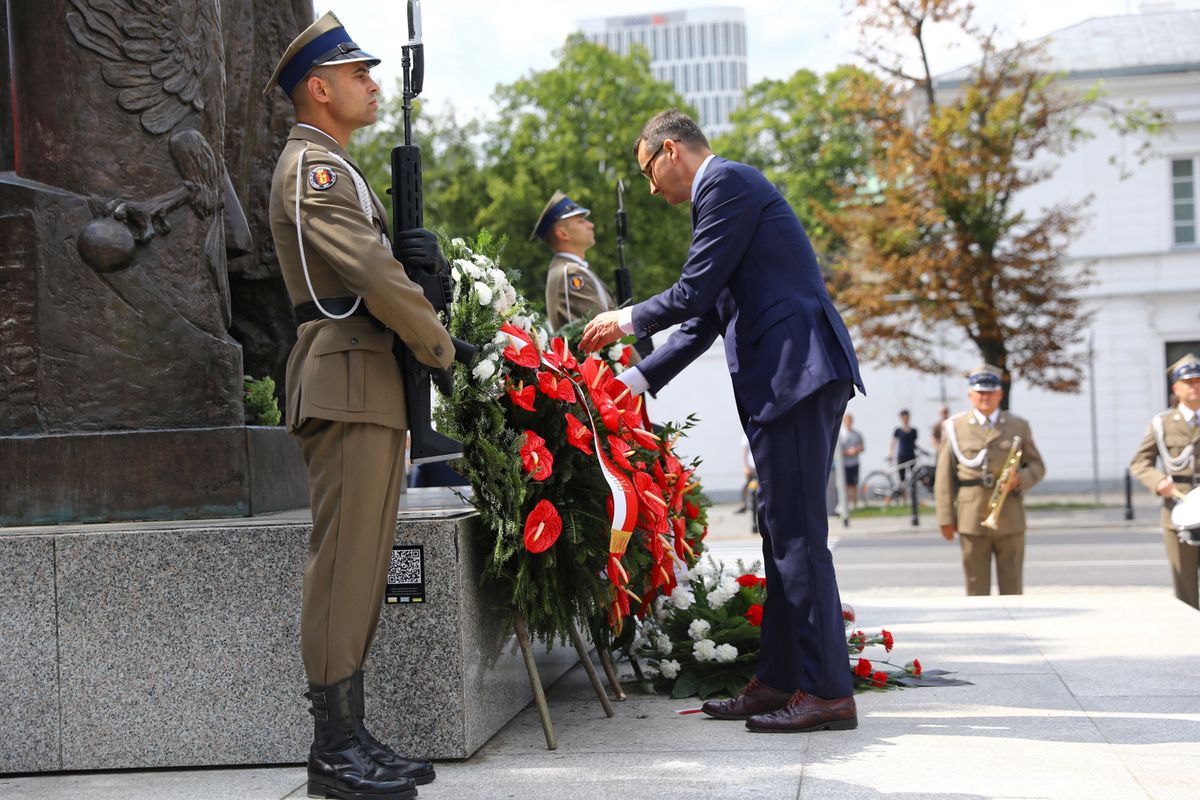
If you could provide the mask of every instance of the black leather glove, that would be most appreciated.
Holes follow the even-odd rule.
[[[432,273],[438,272],[446,263],[440,252],[436,235],[425,228],[415,228],[397,233],[397,238],[393,245],[393,255],[409,269],[417,268]]]
[[[475,365],[480,348],[470,343],[452,336],[451,338],[455,353],[455,360],[464,365],[469,369]]]
[[[447,398],[452,397],[454,386],[453,368],[449,368],[444,370],[434,369],[430,371],[430,377],[431,381],[441,394]]]

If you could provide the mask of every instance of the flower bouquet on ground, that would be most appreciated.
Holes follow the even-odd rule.
[[[843,620],[847,635],[847,646],[856,691],[881,690],[896,688],[927,686],[971,685],[969,681],[944,676],[952,674],[944,670],[924,670],[919,660],[915,658],[901,666],[894,664],[886,659],[894,647],[894,637],[886,628],[874,635],[855,628],[856,614],[852,607],[843,603]],[[863,657],[864,650],[871,647],[884,647],[885,656],[881,659],[877,657],[873,660]]]
[[[483,232],[471,243],[458,239],[442,244],[451,265],[453,300],[449,318],[451,334],[482,347],[478,362],[469,370],[457,364],[454,396],[439,404],[436,414],[439,430],[463,442],[465,457],[455,466],[470,480],[486,537],[485,575],[502,583],[514,610],[525,617],[532,634],[546,641],[564,640],[579,622],[589,628],[597,645],[603,647],[650,592],[671,591],[677,563],[691,564],[703,533],[691,524],[705,503],[691,469],[685,467],[673,450],[679,430],[668,427],[661,436],[651,432],[642,402],[616,380],[613,365],[598,355],[576,358],[565,340],[546,331],[497,262],[502,244]]]

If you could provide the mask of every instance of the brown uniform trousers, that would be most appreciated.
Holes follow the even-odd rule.
[[[1200,608],[1200,548],[1180,542],[1170,520],[1170,515],[1175,503],[1174,499],[1164,498],[1161,517],[1164,533],[1164,542],[1171,569],[1176,598],[1192,606]],[[1154,429],[1149,427],[1130,463],[1130,473],[1153,492],[1164,478],[1177,476],[1176,488],[1185,493],[1190,491],[1195,473],[1195,458],[1191,459],[1181,470],[1169,476],[1155,465],[1160,456]],[[1161,421],[1168,457],[1177,458],[1190,443],[1195,450],[1200,450],[1200,429],[1192,425],[1175,409],[1158,414]]]
[[[362,315],[303,323],[286,368],[286,424],[299,441],[308,468],[313,528],[304,576],[301,639],[302,656],[309,681],[321,685],[334,684],[361,669],[376,629],[396,527],[396,513],[405,470],[406,407],[400,371],[391,350],[397,333],[423,364],[446,369],[454,358],[450,338],[420,288],[410,281],[381,238],[388,218],[379,199],[370,193],[371,216],[364,212],[351,171],[358,168],[336,141],[314,128],[295,126],[274,173],[270,209],[271,228],[285,283],[293,305],[312,301],[302,266],[296,226],[297,175],[299,171],[300,233],[313,291],[319,299],[358,296],[385,330]]]
[[[991,591],[991,563],[995,556],[999,594],[1021,594],[1023,590],[1023,567],[1026,524],[1022,495],[1041,480],[1045,470],[1044,463],[1033,441],[1029,425],[1024,419],[1002,410],[994,427],[981,426],[973,412],[964,412],[951,417],[946,424],[953,425],[963,457],[971,460],[984,448],[988,449],[987,468],[997,478],[1011,449],[1014,435],[1022,438],[1022,456],[1019,471],[1020,486],[1009,493],[1001,512],[996,531],[982,527],[994,487],[981,485],[982,468],[971,468],[959,463],[952,449],[947,435],[943,435],[936,468],[935,490],[936,510],[939,525],[952,525],[959,531],[967,595],[988,595]]]

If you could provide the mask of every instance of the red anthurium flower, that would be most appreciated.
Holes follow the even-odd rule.
[[[622,353],[619,359],[619,363],[624,366],[629,366],[632,357],[633,349],[630,345],[625,345],[622,351]]]
[[[565,418],[567,422],[567,435],[568,443],[580,450],[586,454],[591,455],[593,452],[590,446],[593,439],[593,434],[591,430],[570,413],[566,413]]]
[[[882,671],[876,671],[871,677],[872,685],[876,687],[882,687],[886,686],[888,677],[886,673]]]
[[[674,542],[676,555],[682,560],[686,560],[690,557],[694,557],[694,551],[688,542],[686,536],[686,521],[680,517],[676,517],[672,520],[675,536]]]
[[[602,396],[593,396],[597,409],[600,414],[603,423],[607,429],[615,433],[620,430],[620,411],[608,398],[601,395]]]
[[[527,550],[534,553],[543,552],[553,545],[561,533],[562,529],[562,520],[555,506],[547,500],[543,499],[535,506],[526,519],[524,530],[524,543]]]
[[[532,412],[536,410],[534,403],[536,394],[536,390],[534,386],[525,386],[522,380],[515,389],[511,385],[507,392],[513,404],[527,410]]]
[[[761,627],[763,616],[763,606],[760,604],[752,604],[745,613],[746,618],[751,625],[755,627]]]
[[[540,362],[540,356],[536,348],[530,344],[523,347],[518,351],[515,346],[511,344],[502,351],[502,356],[517,365],[529,368],[536,368]]]
[[[614,463],[627,471],[633,472],[633,468],[628,458],[632,451],[627,443],[618,436],[608,435],[607,440],[609,448],[609,453]]]
[[[758,577],[755,575],[747,573],[739,576],[736,580],[739,585],[745,587],[754,587],[758,586]]]
[[[853,671],[856,676],[863,678],[870,678],[872,671],[872,665],[869,660],[860,658],[855,666]]]
[[[560,380],[551,373],[543,371],[537,373],[538,386],[544,394],[552,398],[561,400],[570,403],[576,402],[576,395],[574,389],[569,380],[565,379]]]
[[[683,505],[683,509],[685,516],[689,519],[696,519],[699,513],[699,508],[691,503],[685,501]]]
[[[524,436],[524,442],[520,449],[520,454],[524,468],[534,480],[544,480],[552,475],[553,463],[553,456],[545,446],[545,440],[532,431],[526,430]]]
[[[563,337],[555,337],[551,343],[551,353],[560,366],[565,369],[573,371],[578,370],[579,366],[578,362],[570,351],[568,345]]]
[[[589,391],[594,397],[597,392],[603,392],[603,388],[610,376],[611,372],[608,366],[599,358],[592,356],[585,360],[579,368]]]
[[[881,635],[886,652],[890,652],[893,649],[894,643],[893,635],[885,629],[881,631]]]
[[[658,437],[646,430],[636,427],[630,427],[630,435],[638,445],[645,449],[657,452],[660,441]]]

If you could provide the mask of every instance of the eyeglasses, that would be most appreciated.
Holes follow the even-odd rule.
[[[652,168],[655,160],[662,154],[666,139],[658,147],[651,156],[644,167],[641,168],[641,175],[648,181],[653,181],[652,172]]]

